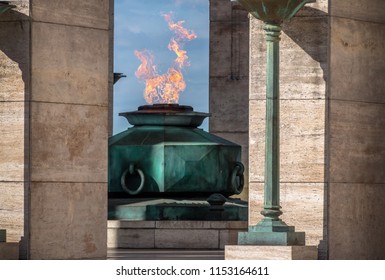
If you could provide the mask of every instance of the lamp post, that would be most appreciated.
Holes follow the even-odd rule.
[[[279,45],[282,22],[291,18],[306,4],[316,0],[237,0],[251,15],[265,23],[264,28],[266,36],[267,54],[267,64],[266,69],[267,73],[266,88],[266,125],[265,172],[264,195],[264,207],[261,213],[264,217],[257,225],[249,226],[248,232],[239,233],[238,238],[238,244],[243,245],[249,244],[262,245],[305,245],[305,232],[295,232],[294,226],[289,226],[278,217],[282,214],[280,203],[280,175],[279,126]]]

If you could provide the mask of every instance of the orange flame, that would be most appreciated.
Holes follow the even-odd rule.
[[[180,91],[181,92],[185,90],[186,86],[182,72],[183,67],[189,66],[188,58],[186,50],[182,49],[184,41],[190,41],[196,39],[197,36],[194,32],[186,30],[182,25],[185,21],[179,21],[175,24],[171,19],[172,13],[163,15],[168,24],[170,30],[174,31],[175,36],[171,38],[168,46],[169,50],[175,53],[176,57],[172,65],[165,74],[161,75],[158,74],[153,61],[153,56],[148,50],[139,51],[135,51],[136,57],[142,62],[135,73],[136,77],[141,80],[145,80],[145,84],[144,97],[147,103],[151,104],[158,103],[178,103]]]

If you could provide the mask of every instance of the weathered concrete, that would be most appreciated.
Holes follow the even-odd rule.
[[[109,62],[108,58],[109,54],[109,36],[107,30],[92,29],[65,25],[51,24],[37,22],[33,22],[32,29],[32,83],[33,93],[31,97],[31,101],[47,102],[80,104],[108,106],[108,94]],[[96,58],[107,58],[105,59],[94,59]]]
[[[18,101],[23,102],[26,96],[28,97],[29,89],[29,78],[28,71],[30,66],[29,55],[29,41],[30,23],[24,19],[27,17],[24,15],[20,15],[20,21],[0,22],[0,78],[0,102]],[[13,41],[9,39],[13,37]]]
[[[107,189],[105,183],[62,183],[47,182],[43,183],[32,183],[30,191],[31,198],[30,205],[30,233],[31,237],[30,244],[30,257],[33,259],[56,259],[105,258],[106,254],[106,247],[107,203],[107,199],[106,195]]]
[[[385,184],[369,184],[347,183],[330,183],[330,193],[329,210],[330,214],[329,235],[329,259],[384,259],[385,243],[384,244],[385,218],[383,214],[385,205],[384,201],[385,191]]]
[[[52,0],[48,1],[44,0],[33,0],[31,8],[32,14],[35,21],[55,23],[63,25],[71,25],[108,30],[110,21],[109,18],[110,14],[109,9],[111,0],[99,0],[96,2],[93,0],[84,0],[80,1],[74,0],[68,0],[64,2],[60,0]]]
[[[81,258],[106,258],[107,180],[107,151],[109,92],[112,88],[112,44],[111,40],[113,5],[113,0],[91,1],[37,1],[18,1],[18,7],[0,16],[0,131],[2,136],[0,140],[0,182],[1,198],[0,223],[9,233],[9,239],[15,241],[26,240],[28,244],[22,244],[22,258],[46,259]]]
[[[330,65],[332,78],[330,81],[330,99],[377,103],[385,103],[385,96],[384,92],[385,84],[385,79],[377,78],[380,73],[385,73],[385,64],[382,58],[385,46],[385,40],[384,23],[365,22],[351,19],[345,19],[337,17],[331,17],[331,50]]]
[[[226,246],[225,251],[225,260],[317,260],[317,246]]]
[[[329,242],[329,259],[385,259],[384,238],[383,234],[385,221],[384,211],[385,205],[383,201],[385,181],[385,154],[384,137],[385,117],[384,80],[385,62],[383,58],[383,51],[385,47],[385,21],[383,16],[385,9],[384,1],[375,0],[353,3],[345,1],[332,1],[330,5],[331,16],[330,23],[330,147],[330,159],[329,174],[330,178],[329,199],[329,224],[328,228]]]
[[[233,244],[237,244],[237,234],[241,231],[246,231],[247,226],[247,222],[241,221],[120,221],[108,220],[108,248],[155,249],[153,248],[164,249],[170,248],[177,249],[223,249],[225,245]]]
[[[4,148],[0,148],[0,181],[5,182],[23,182],[24,178],[24,148],[25,142],[24,138],[25,122],[25,106],[24,102],[0,102],[0,146]]]
[[[31,175],[32,181],[83,182],[107,182],[107,147],[108,123],[108,108],[99,106],[91,106],[76,104],[61,104],[33,102],[31,106]]]
[[[19,258],[19,243],[15,242],[0,242],[0,260],[18,260]]]
[[[331,2],[330,9],[331,16],[335,18],[338,17],[371,22],[385,23],[385,17],[384,19],[385,9],[385,3],[381,0],[358,1],[340,0],[336,0]]]
[[[1,207],[0,216],[0,225],[1,229],[6,229],[7,233],[7,242],[19,242],[24,230],[24,182],[2,182],[0,185],[0,203]]]
[[[113,132],[113,121],[114,109],[113,111],[114,103],[114,96],[113,92],[114,80],[114,1],[109,1],[110,6],[109,7],[109,27],[108,31],[109,37],[109,52],[108,59],[109,57],[108,66],[109,79],[108,86],[108,113],[109,113],[108,117],[109,137],[112,136]]]
[[[316,15],[310,16],[297,16],[288,22],[283,23],[283,31],[281,36],[280,49],[280,100],[293,99],[309,100],[314,99],[325,99],[328,72],[327,65],[327,58],[328,18],[324,12],[306,8]],[[250,99],[266,99],[266,46],[264,38],[263,23],[255,18],[251,18],[250,30],[252,43],[250,45]]]
[[[384,138],[385,116],[384,112],[385,108],[385,104],[364,102],[357,102],[333,100],[330,106],[330,132],[333,136],[330,140],[330,148],[331,152],[330,165],[331,182],[340,183],[354,183],[377,184],[385,183],[385,171],[384,167],[385,157],[385,143]]]
[[[296,100],[281,100],[280,104],[281,108],[281,138],[280,142],[281,174],[281,182],[323,182],[325,165],[324,161],[325,121],[323,117],[325,114],[325,100]],[[264,182],[265,140],[265,108],[266,104],[264,100],[250,100],[250,125],[253,129],[250,132],[250,182]]]
[[[5,228],[7,231],[7,241],[18,243],[24,234],[24,213],[25,179],[27,166],[25,159],[26,152],[25,147],[28,142],[25,132],[28,127],[28,103],[24,101],[29,98],[30,90],[29,84],[30,52],[29,46],[30,38],[29,1],[21,1],[16,3],[17,7],[12,10],[8,11],[0,16],[0,136],[0,228]],[[18,255],[18,244],[14,245],[3,245],[6,246],[12,246],[11,250],[16,250]]]
[[[209,131],[243,146],[242,161],[246,168],[245,175],[246,182],[244,190],[240,197],[247,200],[248,190],[248,152],[247,144],[248,140],[248,97],[249,93],[248,86],[249,67],[248,63],[249,47],[248,43],[249,39],[249,22],[247,12],[241,8],[240,4],[226,0],[210,0],[210,60],[209,65],[210,69],[209,86],[209,110],[212,115],[209,120]]]
[[[176,243],[178,247],[183,248],[189,249],[194,248],[211,249],[215,249],[219,247],[219,232],[215,230],[211,230],[189,229],[185,230],[173,229],[164,229],[155,231],[155,244],[156,248],[175,248]]]

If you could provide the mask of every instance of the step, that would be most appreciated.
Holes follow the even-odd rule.
[[[108,248],[145,249],[202,249],[213,250],[224,249],[225,245],[233,245],[237,244],[237,240],[238,232],[242,232],[247,231],[247,221],[136,221],[114,220],[108,220]]]

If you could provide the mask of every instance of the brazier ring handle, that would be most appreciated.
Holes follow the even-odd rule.
[[[234,190],[235,194],[239,194],[242,192],[244,185],[244,165],[240,162],[236,162],[231,175],[231,183]],[[237,177],[239,177],[239,180],[237,180]]]
[[[125,191],[131,195],[136,195],[139,193],[140,193],[144,186],[145,181],[145,177],[143,171],[135,166],[132,162],[129,166],[129,168],[124,171],[121,177],[121,185],[124,191]],[[137,173],[140,177],[140,182],[139,186],[135,189],[133,190],[127,187],[126,183],[126,179],[130,176],[134,176]]]

